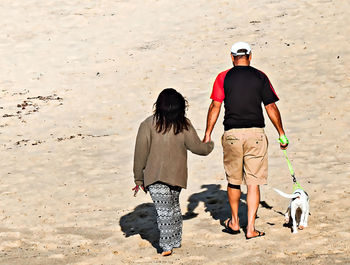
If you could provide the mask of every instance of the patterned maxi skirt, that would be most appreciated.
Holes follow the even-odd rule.
[[[182,234],[182,216],[179,201],[179,196],[181,189],[180,187],[175,187],[171,186],[158,182],[147,186],[155,206],[157,214],[157,221],[160,234],[159,244],[163,251],[169,251],[173,249],[181,246]]]

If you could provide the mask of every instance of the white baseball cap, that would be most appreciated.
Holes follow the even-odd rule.
[[[250,54],[251,50],[251,48],[249,44],[245,42],[237,42],[233,44],[231,48],[231,52],[233,55],[234,56],[245,55]],[[240,50],[243,49],[248,51],[246,52],[240,52],[238,53],[239,49]]]

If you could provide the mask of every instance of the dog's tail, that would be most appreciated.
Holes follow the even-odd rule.
[[[291,199],[299,197],[301,195],[295,194],[287,194],[275,188],[273,188],[277,193],[286,198],[290,198]]]

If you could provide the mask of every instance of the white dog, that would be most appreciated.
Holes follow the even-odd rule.
[[[274,190],[282,196],[286,198],[290,198],[291,200],[290,204],[285,214],[285,218],[286,222],[289,222],[290,218],[292,219],[293,223],[293,233],[298,233],[297,229],[297,225],[296,214],[298,209],[302,210],[301,211],[300,219],[299,224],[299,229],[303,229],[308,226],[307,225],[309,213],[309,198],[307,193],[302,189],[297,189],[292,193],[294,194],[287,194],[279,190],[274,188]]]

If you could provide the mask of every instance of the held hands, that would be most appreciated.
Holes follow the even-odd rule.
[[[281,135],[279,139],[278,140],[280,143],[280,147],[282,150],[286,150],[288,146],[289,142],[288,138],[284,135]]]
[[[202,141],[203,143],[207,143],[211,141],[211,136],[206,134],[205,135]]]
[[[137,194],[140,189],[141,188],[146,194],[146,191],[143,185],[137,185],[133,188],[132,189],[134,192],[134,196],[135,198]]]

